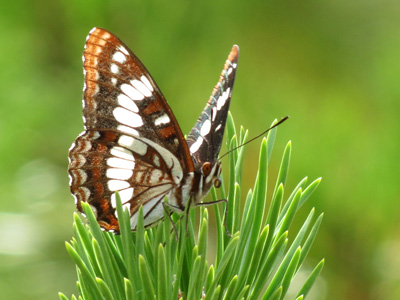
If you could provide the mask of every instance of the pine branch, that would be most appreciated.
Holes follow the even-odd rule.
[[[129,212],[122,209],[121,201],[117,195],[117,209],[121,232],[116,235],[101,230],[90,207],[84,203],[83,206],[88,222],[75,213],[74,238],[65,246],[77,266],[79,297],[73,296],[69,299],[113,299],[117,300],[178,299],[228,299],[284,299],[291,284],[303,264],[321,223],[323,214],[314,217],[315,209],[311,210],[299,231],[294,235],[290,226],[298,211],[320,182],[320,178],[307,185],[307,178],[303,179],[290,194],[286,201],[283,200],[291,153],[292,143],[288,143],[284,151],[269,209],[265,210],[267,190],[268,167],[276,135],[277,128],[273,128],[261,142],[258,171],[253,189],[248,191],[243,211],[241,211],[241,185],[245,146],[237,149],[229,154],[229,177],[227,189],[222,185],[218,197],[215,188],[211,192],[213,200],[228,199],[227,225],[232,237],[226,235],[223,221],[225,205],[215,205],[217,239],[215,243],[209,243],[209,219],[207,207],[200,207],[199,220],[195,220],[194,210],[176,222],[179,237],[178,242],[169,218],[165,215],[164,219],[158,226],[148,229],[143,229],[143,213],[140,208],[136,233],[130,230]],[[227,139],[230,149],[244,143],[247,138],[247,131],[241,128],[238,135],[232,118],[229,114],[227,125]],[[323,268],[324,260],[321,260],[306,280],[295,299],[304,299]],[[214,262],[208,262],[206,253],[209,247],[214,247],[217,254]],[[199,228],[197,234],[193,227],[199,222]],[[60,293],[60,299],[67,300],[66,296]],[[189,216],[188,228],[186,228],[186,216]],[[287,239],[290,230],[293,240]],[[174,223],[178,217],[173,215]]]

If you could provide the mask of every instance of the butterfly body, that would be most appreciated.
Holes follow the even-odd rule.
[[[218,186],[221,167],[218,155],[221,145],[238,58],[238,47],[234,46],[218,82],[204,110],[186,140],[174,115],[158,87],[147,70],[137,57],[113,34],[103,29],[94,28],[87,38],[83,59],[85,82],[84,86],[83,115],[85,131],[81,133],[70,148],[69,159],[70,188],[80,211],[82,201],[90,203],[100,225],[106,230],[120,231],[116,212],[116,204],[115,191],[119,192],[124,207],[128,208],[131,213],[131,229],[136,229],[137,211],[142,204],[145,226],[150,226],[164,217],[164,198],[168,196],[168,206],[172,211],[183,212],[189,203],[195,205],[201,202],[213,185]]]

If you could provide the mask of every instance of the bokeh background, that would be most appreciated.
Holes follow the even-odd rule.
[[[289,114],[292,118],[279,128],[270,174],[275,174],[286,142],[292,140],[293,152],[288,186],[292,188],[306,175],[311,181],[321,176],[323,181],[304,210],[304,215],[313,206],[318,213],[325,212],[324,220],[308,260],[310,268],[322,258],[326,258],[326,265],[314,289],[313,299],[400,299],[400,213],[399,162],[400,134],[399,130],[400,64],[400,2],[394,0],[270,1],[182,1],[96,1],[24,0],[2,2],[0,12],[0,243],[0,290],[2,299],[56,299],[58,290],[67,294],[76,293],[74,264],[65,251],[64,242],[71,239],[74,202],[69,193],[67,171],[67,154],[69,146],[82,129],[81,104],[83,80],[81,58],[86,35],[93,26],[104,27],[118,35],[140,58],[151,72],[170,104],[184,132],[188,133],[203,108],[216,81],[228,53],[235,42],[241,47],[241,54],[231,108],[237,124],[243,124],[253,136],[264,130],[275,119]],[[250,188],[255,175],[259,142],[248,145],[244,191]]]

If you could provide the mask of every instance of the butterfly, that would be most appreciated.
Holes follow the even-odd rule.
[[[83,56],[84,81],[83,98],[83,112],[84,130],[76,139],[69,151],[69,162],[70,190],[75,199],[78,210],[82,211],[81,203],[86,202],[91,206],[101,227],[108,231],[120,231],[116,210],[116,200],[115,191],[119,193],[124,208],[129,209],[131,230],[136,230],[139,206],[143,206],[144,223],[146,227],[152,226],[164,217],[165,205],[173,212],[183,213],[188,205],[199,205],[212,187],[220,187],[221,163],[218,159],[223,137],[237,66],[239,48],[235,44],[226,61],[222,72],[209,100],[186,140],[172,111],[154,80],[142,63],[125,44],[109,31],[99,28],[93,28],[87,37]],[[168,205],[163,201],[167,195]]]

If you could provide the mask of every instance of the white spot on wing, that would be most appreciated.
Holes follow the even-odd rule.
[[[119,193],[121,197],[122,202],[124,202],[128,201],[132,198],[134,189],[132,188],[131,188],[124,190],[119,192]]]
[[[154,121],[154,124],[157,126],[164,124],[166,124],[170,122],[170,119],[167,114],[163,114]]]
[[[143,94],[142,94],[136,89],[132,86],[128,84],[122,84],[121,86],[121,90],[130,98],[137,101],[139,100],[143,100],[144,98]]]
[[[130,127],[122,125],[118,125],[117,130],[119,130],[127,134],[135,136],[139,136],[139,135],[138,131]]]
[[[124,94],[121,94],[117,96],[118,104],[129,110],[133,111],[134,112],[139,112],[139,110],[136,104],[128,97]]]
[[[93,96],[94,96],[99,92],[99,88],[98,84],[95,84],[95,89],[92,95]]]
[[[139,115],[128,110],[120,107],[118,107],[113,110],[113,114],[117,121],[128,126],[135,127],[139,127],[143,125],[143,121],[141,117]]]
[[[215,121],[216,116],[217,112],[217,108],[215,106],[213,107],[212,108],[212,121]]]
[[[146,85],[142,82],[138,80],[131,80],[131,84],[141,93],[145,96],[148,97],[150,97],[152,94],[151,90],[148,89]]]
[[[125,189],[118,192],[122,203],[123,204],[123,208],[128,204],[128,208],[130,211],[130,203],[125,203],[131,199],[133,195],[133,188],[127,188],[129,189]],[[116,195],[114,194],[112,194],[111,199],[111,203],[114,209],[115,208],[117,207],[116,202]]]
[[[126,159],[134,161],[135,159],[131,152],[121,147],[115,146],[110,150],[111,155]]]
[[[153,86],[152,85],[148,79],[148,78],[143,75],[142,75],[140,79],[141,79],[141,80],[150,91],[153,92],[154,90]]]
[[[117,79],[113,77],[112,79],[111,77],[111,81],[114,86],[117,84]]]
[[[96,70],[92,70],[91,72],[95,74],[95,76],[94,80],[97,81],[99,78],[99,72]]]
[[[156,155],[154,155],[153,162],[155,166],[160,167],[160,160],[158,156]]]
[[[102,51],[102,47],[97,46],[94,51],[96,55],[100,55]],[[103,41],[103,46],[105,42],[106,41]],[[101,40],[100,42],[99,40],[100,44],[102,44]],[[96,64],[97,66],[97,63]]]
[[[207,120],[205,120],[200,130],[200,134],[203,136],[207,135],[210,131],[211,127],[211,122],[208,118]]]
[[[116,168],[133,170],[135,167],[135,162],[133,161],[123,159],[114,157],[112,157],[107,159],[107,164],[108,166]]]
[[[128,148],[134,152],[140,155],[142,155],[146,154],[147,150],[147,145],[141,141],[132,137],[124,135],[123,135],[119,138],[118,142],[119,144]]]
[[[128,180],[133,174],[133,170],[114,168],[110,168],[106,170],[106,175],[108,178],[124,180]]]
[[[221,124],[220,124],[216,127],[215,132],[219,130],[221,128]]]
[[[122,205],[122,206],[125,211],[125,208],[127,208],[130,213],[131,207],[131,206],[130,202],[127,202]],[[132,190],[133,192],[133,189]]]
[[[109,190],[112,191],[116,191],[130,187],[130,185],[127,181],[119,180],[109,180],[107,184]]]
[[[112,63],[110,67],[112,73],[117,74],[119,73],[119,68],[116,64]]]
[[[126,55],[129,55],[129,53],[126,48],[121,45],[117,48]]]
[[[94,140],[99,138],[100,137],[100,133],[97,131],[93,131],[92,134],[91,139]]]
[[[221,94],[217,101],[217,110],[220,110],[225,104],[228,98],[230,92],[230,88],[228,88],[228,89],[224,91],[222,95]]]
[[[100,37],[104,40],[107,40],[111,37],[109,33],[108,32],[104,32],[102,36]]]
[[[112,59],[119,63],[123,64],[126,60],[126,59],[125,55],[121,52],[120,51],[116,51],[113,55]]]
[[[203,142],[203,139],[200,135],[195,142],[191,145],[190,150],[191,153],[195,153],[200,147]]]

